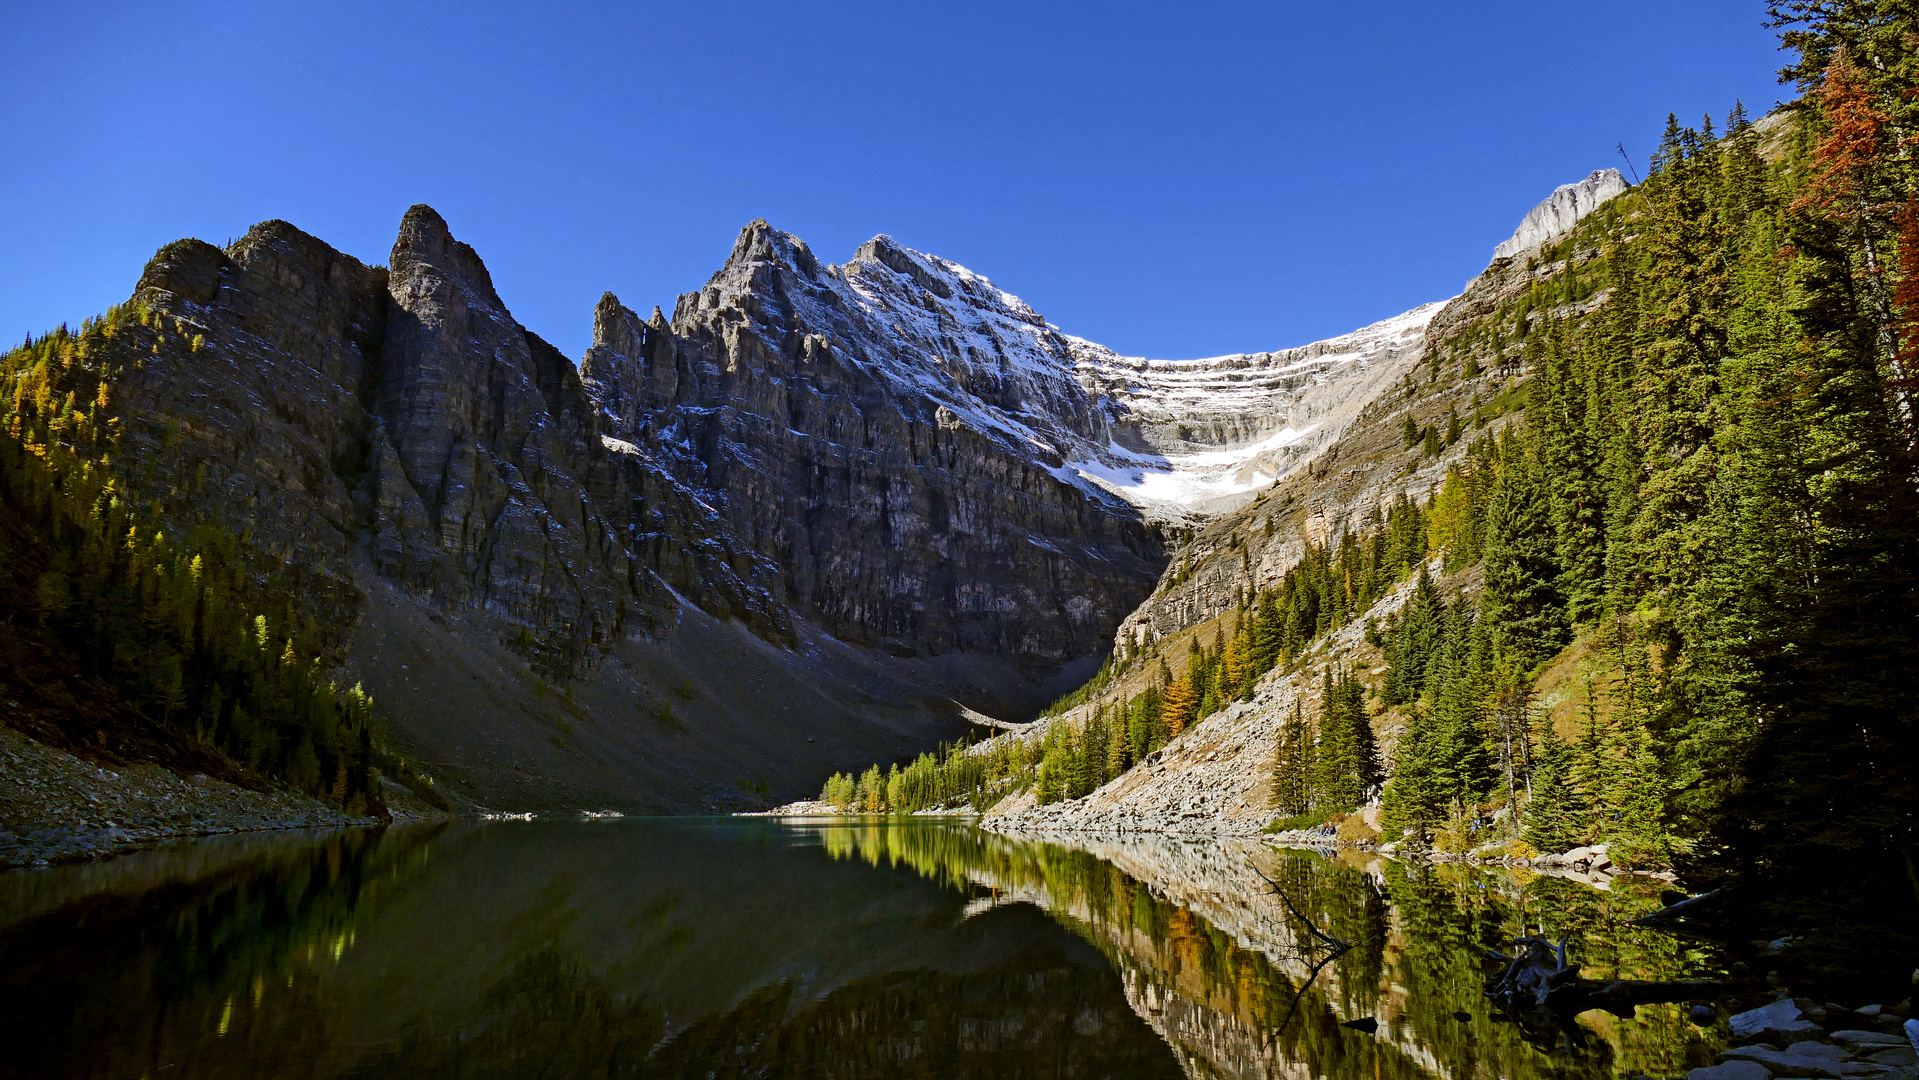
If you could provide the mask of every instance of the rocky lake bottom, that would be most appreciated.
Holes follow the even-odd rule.
[[[1727,1009],[1689,1017],[1686,1003],[1639,1005],[1630,1019],[1597,1010],[1567,1022],[1501,1013],[1481,993],[1494,950],[1530,933],[1561,940],[1589,978],[1716,978],[1725,968],[1713,946],[1631,923],[1659,905],[1656,883],[1621,882],[1608,889],[1517,871],[1276,848],[1252,839],[1002,836],[956,821],[627,818],[434,823],[187,840],[106,862],[0,875],[0,1074],[41,1077],[402,1076],[1588,1077],[1679,1076],[1710,1065],[1731,1042]]]

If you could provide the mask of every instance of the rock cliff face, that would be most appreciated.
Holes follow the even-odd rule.
[[[369,267],[282,222],[265,222],[225,250],[191,240],[167,246],[145,270],[134,299],[154,316],[112,342],[118,475],[178,535],[207,525],[236,535],[262,587],[296,595],[313,641],[389,706],[399,741],[472,798],[504,805],[688,806],[803,793],[848,761],[898,758],[965,730],[966,706],[1005,717],[1032,710],[1063,688],[1046,680],[1120,641],[1160,637],[1228,607],[1253,547],[1227,542],[1278,484],[1324,491],[1355,430],[1383,438],[1378,404],[1419,364],[1428,324],[1461,307],[1430,305],[1339,338],[1292,350],[1183,361],[1135,359],[1063,333],[1021,300],[968,269],[877,236],[841,265],[822,264],[800,240],[755,221],[705,287],[644,318],[608,293],[594,311],[594,343],[579,367],[513,319],[478,255],[423,205],[406,212],[387,267]],[[1260,581],[1281,573],[1305,540],[1336,534],[1359,501],[1260,541]],[[1613,190],[1599,173],[1535,209],[1520,234],[1549,232]],[[1375,502],[1431,479],[1432,468],[1352,480]],[[1203,527],[1181,556],[1185,585],[1151,593],[1168,561],[1167,541]]]
[[[571,362],[511,319],[477,256],[427,207],[407,212],[388,269],[366,267],[281,221],[257,226],[227,251],[186,240],[165,248],[145,272],[133,298],[202,340],[188,346],[185,334],[160,335],[115,385],[115,413],[124,419],[120,458],[132,482],[161,504],[176,531],[205,521],[234,531],[298,592],[328,645],[340,647],[364,599],[354,577],[368,569],[445,611],[477,608],[520,630],[530,659],[555,676],[573,669],[645,611],[671,605],[644,560],[642,482],[598,441],[593,408]],[[691,595],[731,614],[739,589],[720,567],[679,579]],[[687,548],[701,542],[692,502],[669,487],[664,495]]]
[[[1566,234],[1584,217],[1605,202],[1630,188],[1617,169],[1608,168],[1594,171],[1581,181],[1561,186],[1528,213],[1512,236],[1498,245],[1492,254],[1495,260],[1514,255]]]
[[[1073,378],[1067,341],[1022,303],[963,270],[876,238],[844,266],[822,265],[798,239],[757,222],[743,231],[727,263],[702,291],[681,296],[670,323],[657,313],[646,322],[607,295],[595,313],[595,343],[581,367],[588,386],[603,404],[608,445],[657,458],[714,508],[723,529],[751,551],[750,578],[767,597],[843,639],[906,657],[981,652],[1052,665],[1100,651],[1111,626],[1141,597],[1163,563],[1162,543],[1128,503],[1060,479],[1057,447],[1104,434],[1105,405]]]

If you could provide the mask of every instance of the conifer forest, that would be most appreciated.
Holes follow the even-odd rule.
[[[566,218],[599,247],[577,253],[486,168],[379,188],[381,252],[352,254],[275,217],[224,243],[144,240],[114,288],[0,353],[0,990],[112,976],[141,1035],[34,1036],[81,1007],[0,1008],[0,1045],[32,1040],[78,1075],[159,1075],[164,1062],[327,1043],[312,1076],[432,1072],[553,1040],[596,1075],[690,1075],[706,1062],[914,1052],[920,1075],[945,1075],[914,1004],[990,1075],[1073,1075],[1045,1054],[1066,1045],[1091,1075],[1590,1076],[1724,1067],[1726,1052],[1787,1053],[1821,1016],[1864,1077],[1902,1068],[1919,952],[1919,2],[1777,0],[1753,6],[1746,29],[1779,63],[1777,97],[1653,111],[1598,159],[1544,99],[1518,114],[1440,44],[1455,123],[1501,116],[1499,148],[1324,161],[1286,142],[1317,124],[1383,146],[1424,124],[1285,89],[1283,62],[1166,120],[1157,97],[1213,84],[1084,48],[1085,19],[1029,13],[1098,62],[1013,56],[995,76],[945,73],[924,8],[887,8],[924,56],[866,49],[886,77],[834,69],[807,35],[860,18],[808,11],[780,32],[711,34],[713,102],[750,85],[741,132],[814,93],[771,167],[717,169],[712,124],[671,137],[628,129],[721,106],[643,94],[536,124],[543,137],[589,130],[617,166],[553,165],[505,134],[483,138],[587,190],[617,171],[623,186]],[[1221,86],[1245,78],[1237,33],[1320,63],[1319,8],[1236,5],[1180,54]],[[1191,217],[1291,198],[1295,224],[1342,217],[1337,264],[1263,215]],[[709,244],[713,273],[667,290],[645,236]],[[314,223],[375,213],[345,182],[273,212]],[[1030,128],[1116,140],[1103,157],[992,148]],[[529,66],[563,81],[666,79],[664,60],[615,75],[570,58],[596,39]],[[873,108],[876,145],[938,147],[937,168],[852,143],[839,111]],[[1205,19],[1169,8],[1100,32],[1188,34]],[[203,899],[98,903],[108,878]],[[1746,1045],[1734,1019],[1790,1000],[1795,1014]],[[1007,259],[1003,283],[906,242]],[[1592,88],[1593,130],[1619,123],[1624,81]],[[767,220],[784,212],[839,245],[835,263]],[[400,141],[439,138],[428,79]],[[1312,310],[1337,276],[1373,311]],[[530,90],[493,61],[466,74],[505,96]],[[1638,24],[1619,30],[1621,55],[1669,57]],[[391,90],[354,86],[314,107],[352,112]],[[445,120],[458,133],[524,119],[500,108]],[[1168,309],[1115,299],[1149,272]],[[985,201],[928,209],[948,180]],[[648,187],[683,168],[699,180],[675,197]],[[995,104],[1012,71],[1044,88]],[[585,5],[621,41],[622,5]],[[1402,4],[1398,17],[1438,34],[1431,8]],[[1209,150],[1171,155],[1160,127]]]
[[[1320,689],[1282,725],[1271,747],[1273,828],[1314,828],[1379,800],[1383,835],[1418,849],[1465,851],[1495,837],[1522,857],[1604,843],[1617,863],[1675,870],[1696,889],[1738,885],[1756,926],[1912,939],[1919,914],[1919,296],[1919,15],[1898,4],[1805,1],[1768,9],[1792,60],[1782,77],[1795,96],[1762,123],[1735,101],[1718,117],[1670,118],[1643,181],[1525,260],[1529,285],[1429,347],[1417,389],[1469,382],[1496,368],[1513,374],[1506,400],[1422,426],[1406,413],[1399,439],[1414,461],[1464,441],[1468,451],[1423,498],[1403,499],[1331,544],[1311,545],[1277,586],[1241,588],[1227,615],[1168,650],[1118,648],[1094,680],[1054,706],[1055,714],[1098,701],[1089,718],[1029,738],[923,756],[903,772],[836,776],[822,796],[840,806],[910,810],[971,800],[988,807],[1011,786],[1032,786],[1041,805],[1086,795],[1143,761],[1187,727],[1241,699],[1274,667],[1298,669]],[[1358,619],[1385,662],[1373,678],[1318,658],[1315,640]],[[1583,677],[1557,721],[1540,705],[1540,682],[1576,661]],[[1366,613],[1395,588],[1407,597],[1383,622]],[[1375,744],[1374,726],[1401,728],[1390,754]],[[1228,545],[1261,528],[1252,518]]]

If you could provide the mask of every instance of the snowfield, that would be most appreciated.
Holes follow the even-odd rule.
[[[902,399],[924,401],[941,427],[963,426],[992,437],[1014,455],[1101,500],[1122,500],[1155,521],[1195,521],[1249,500],[1334,440],[1369,399],[1418,359],[1427,323],[1444,303],[1429,304],[1343,336],[1289,349],[1181,361],[1122,356],[1105,346],[1066,334],[1017,296],[959,264],[876,237],[842,265],[821,265],[796,237],[767,228],[757,257],[770,256],[804,286],[783,296],[802,325],[831,329],[807,336],[802,349],[831,349],[840,359],[903,391]],[[725,271],[704,291],[681,298],[699,308],[727,304]]]

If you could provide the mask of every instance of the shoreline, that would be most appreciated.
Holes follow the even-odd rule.
[[[0,872],[33,871],[135,853],[172,840],[280,830],[372,827],[429,817],[402,807],[389,809],[390,817],[348,815],[307,796],[281,791],[255,791],[203,775],[182,776],[151,762],[109,768],[46,745],[9,727],[0,726],[0,841]],[[388,791],[403,791],[388,782]]]

